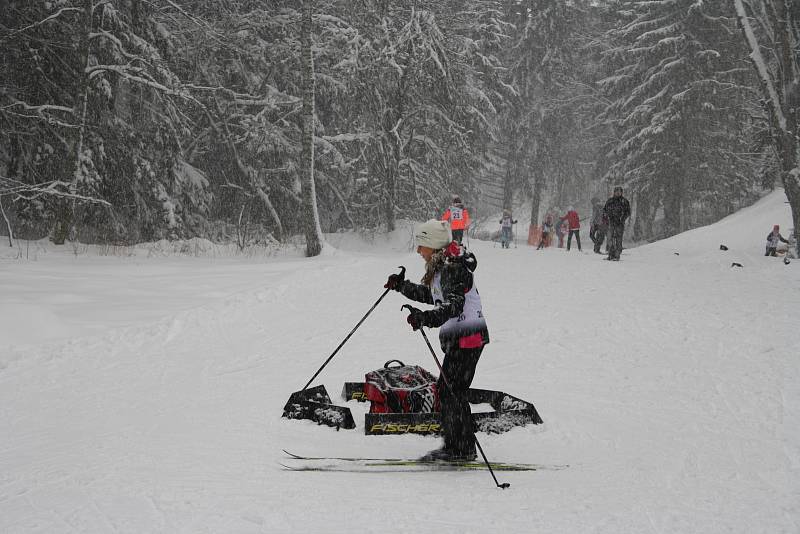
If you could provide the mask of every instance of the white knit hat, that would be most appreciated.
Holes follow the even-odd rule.
[[[442,249],[451,243],[452,239],[448,222],[432,219],[418,225],[415,229],[415,239],[417,246],[424,246],[433,249]]]

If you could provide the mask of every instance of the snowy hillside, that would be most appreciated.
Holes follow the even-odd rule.
[[[297,253],[261,258],[76,254],[38,245],[35,257],[0,261],[0,533],[92,533],[455,532],[627,533],[672,532],[797,533],[800,529],[800,343],[796,318],[800,305],[800,259],[788,265],[763,255],[765,236],[776,222],[787,236],[791,220],[782,190],[719,223],[624,252],[620,263],[607,262],[591,252],[494,247],[491,242],[471,241],[479,262],[476,274],[492,339],[483,354],[473,387],[502,390],[534,403],[545,423],[478,438],[490,459],[569,465],[565,470],[497,474],[511,488],[497,490],[488,472],[416,473],[299,473],[280,470],[283,447],[300,453],[416,457],[437,446],[435,437],[363,435],[364,404],[350,403],[358,428],[338,431],[309,422],[280,419],[282,408],[292,391],[299,390],[381,294],[386,276],[404,264],[413,280],[422,275],[422,260],[408,249],[408,230],[400,230],[386,243],[336,235],[324,256],[306,260]],[[318,378],[339,405],[341,387],[394,358],[436,370],[422,339],[405,324],[401,295],[389,294]]]

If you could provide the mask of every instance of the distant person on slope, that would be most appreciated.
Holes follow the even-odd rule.
[[[443,221],[449,221],[453,239],[460,244],[462,243],[464,231],[467,230],[470,224],[470,218],[468,210],[464,206],[459,196],[454,196],[452,200],[452,205],[446,210],[441,219]]]
[[[630,217],[631,213],[630,205],[627,199],[623,197],[623,191],[621,186],[615,186],[613,192],[613,196],[607,200],[604,206],[603,211],[609,223],[610,233],[608,247],[608,260],[619,261],[622,249],[622,243],[625,221]]]
[[[442,429],[444,445],[421,458],[426,461],[469,461],[476,458],[475,436],[468,397],[468,393],[483,346],[489,342],[487,325],[482,313],[481,300],[474,282],[473,273],[478,265],[473,253],[467,253],[450,238],[450,232],[445,221],[430,220],[415,227],[415,238],[418,253],[425,261],[425,272],[420,285],[406,280],[399,274],[390,275],[385,287],[400,292],[409,299],[433,305],[432,309],[424,311],[412,307],[406,321],[416,330],[423,327],[440,328],[439,335],[441,347],[445,354],[437,387],[441,404]]]
[[[555,231],[558,241],[558,248],[564,248],[564,237],[567,232],[568,234],[568,226],[566,222],[563,218],[559,218],[559,221],[555,223]],[[560,211],[559,207],[555,209],[556,216]]]
[[[542,234],[540,242],[536,250],[551,246],[550,245],[551,236],[554,230],[552,213],[547,213],[542,223]]]
[[[771,232],[767,235],[767,239],[766,250],[765,256],[776,256],[777,249],[779,242],[789,243],[789,241],[782,236],[779,231],[780,227],[776,224]]]
[[[568,224],[567,252],[570,250],[573,236],[575,236],[577,244],[578,250],[581,251],[580,234],[580,220],[577,211],[570,205],[566,214],[560,219]]]
[[[513,220],[510,209],[504,209],[502,218],[500,219],[501,231],[501,244],[502,248],[508,248],[513,235],[513,224],[515,224],[519,221]]]
[[[608,226],[608,221],[604,214],[603,207],[603,203],[597,197],[593,197],[591,201],[592,203],[592,217],[590,225],[590,232],[589,236],[594,245],[594,252],[600,254],[600,250],[605,238],[606,233]]]

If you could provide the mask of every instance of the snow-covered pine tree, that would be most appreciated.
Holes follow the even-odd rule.
[[[503,112],[503,137],[506,148],[505,197],[509,196],[509,191],[523,187],[531,191],[531,221],[535,224],[539,219],[540,202],[546,187],[552,187],[555,201],[563,203],[580,201],[587,189],[584,185],[589,176],[593,151],[587,120],[592,115],[586,112],[586,104],[593,98],[585,61],[590,39],[583,28],[589,20],[590,4],[582,1],[527,0],[509,5],[507,20],[515,25],[511,45],[502,58],[508,69],[508,82],[515,92]],[[586,162],[590,165],[577,165]]]
[[[0,180],[0,194],[9,197],[8,217],[17,224],[17,235],[25,238],[42,236],[55,225],[54,239],[62,244],[68,231],[73,179],[76,159],[75,142],[79,129],[74,98],[81,93],[75,83],[80,72],[79,36],[88,34],[77,30],[85,10],[81,3],[56,5],[40,2],[8,1],[0,11],[0,58]]]
[[[451,191],[459,194],[468,202],[473,218],[481,219],[497,212],[486,209],[491,202],[482,202],[496,189],[485,185],[496,180],[486,178],[496,167],[496,157],[492,156],[501,140],[499,133],[502,118],[500,114],[504,104],[513,93],[506,79],[507,66],[503,62],[503,54],[510,44],[514,27],[506,18],[506,10],[508,2],[495,0],[471,0],[447,3],[453,14],[449,16],[443,10],[443,29],[450,36],[456,48],[454,60],[464,63],[465,67],[456,71],[460,75],[454,81],[469,98],[455,99],[455,104],[461,108],[459,115],[461,123],[469,134],[469,157],[465,157],[463,147],[449,143],[447,169],[453,169],[446,176]],[[513,203],[509,198],[508,207]]]
[[[301,42],[302,11],[290,1],[227,3],[199,2],[192,11],[205,23],[190,27],[183,47],[186,52],[178,71],[192,77],[192,92],[209,108],[195,117],[199,132],[189,144],[192,156],[208,173],[218,202],[213,215],[224,220],[256,223],[281,240],[290,234],[304,233],[306,217],[301,209],[301,167],[303,139],[302,101],[303,89]],[[348,148],[355,146],[354,153],[358,155],[359,134],[349,130],[357,121],[349,122],[347,85],[355,74],[351,57],[355,33],[343,16],[352,6],[346,2],[314,1],[312,43],[315,88],[313,130],[314,173],[320,225],[335,229],[341,215],[349,226],[355,226],[350,216],[349,192],[347,176],[352,164],[346,159]]]
[[[608,37],[615,45],[606,52],[606,62],[613,74],[601,82],[611,102],[605,116],[614,121],[619,137],[606,179],[624,182],[636,200],[637,218],[648,218],[641,226],[649,229],[659,206],[663,208],[664,220],[663,236],[673,235],[690,227],[687,212],[690,206],[707,198],[713,201],[721,193],[741,196],[749,192],[757,174],[745,159],[732,164],[730,155],[746,152],[751,140],[738,134],[743,124],[748,124],[747,77],[739,65],[745,51],[731,37],[731,6],[721,1],[675,0],[655,0],[651,2],[620,2],[617,10],[624,23]]]
[[[204,170],[215,200],[210,217],[235,227],[240,246],[246,246],[255,240],[284,239],[285,235],[300,230],[299,219],[289,215],[300,211],[300,183],[295,162],[300,150],[299,109],[299,46],[300,12],[291,8],[281,12],[280,7],[268,2],[221,3],[209,0],[195,2],[190,11],[182,10],[171,13],[182,24],[174,49],[181,51],[171,57],[172,68],[184,79],[192,94],[203,105],[185,110],[193,126],[184,142],[187,159],[194,165]],[[224,239],[228,232],[222,229],[213,235]]]
[[[14,168],[15,179],[25,184],[51,183],[51,190],[63,190],[56,198],[35,194],[33,203],[17,202],[17,212],[37,212],[35,235],[41,236],[46,230],[41,223],[46,222],[56,243],[63,243],[71,229],[80,240],[131,241],[196,233],[201,229],[209,200],[203,175],[181,159],[180,137],[184,129],[181,106],[192,100],[165,63],[171,36],[161,17],[163,4],[131,0],[114,3],[85,0],[54,2],[17,2],[11,11],[10,33],[4,37],[18,53],[3,64],[10,74],[0,98],[23,113],[0,114],[14,117],[0,128],[0,135],[7,136],[13,149],[5,164]],[[103,199],[104,203],[75,202],[88,199]],[[20,128],[9,127],[16,120]]]
[[[359,31],[358,78],[351,80],[358,120],[367,141],[363,148],[364,157],[355,176],[355,187],[367,225],[382,221],[390,229],[394,227],[397,216],[419,219],[435,216],[450,193],[457,192],[469,199],[482,164],[485,140],[492,125],[491,117],[494,111],[492,90],[487,91],[482,73],[492,69],[491,40],[475,41],[475,23],[490,23],[495,2],[446,3],[421,1],[412,6],[368,1],[369,7],[354,22]]]

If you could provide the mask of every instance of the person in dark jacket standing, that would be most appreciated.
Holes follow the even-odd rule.
[[[622,248],[622,242],[625,222],[631,215],[630,205],[627,199],[623,198],[623,191],[621,186],[616,186],[613,191],[613,195],[604,205],[603,212],[608,221],[610,231],[608,249],[608,260],[619,261]]]
[[[594,244],[594,252],[600,254],[600,250],[605,238],[608,225],[608,222],[604,214],[603,204],[600,199],[593,197],[592,200],[592,217],[590,225],[590,232],[589,236]]]
[[[430,220],[415,228],[417,251],[425,261],[425,273],[420,284],[413,283],[399,274],[390,275],[385,287],[396,290],[411,300],[433,305],[432,309],[424,311],[412,307],[406,321],[416,330],[424,327],[438,328],[441,347],[445,354],[437,387],[440,398],[444,445],[421,458],[426,461],[468,461],[476,458],[475,435],[468,398],[468,392],[483,348],[489,341],[487,325],[482,313],[481,300],[474,282],[473,273],[477,265],[476,257],[452,241],[447,222]]]

